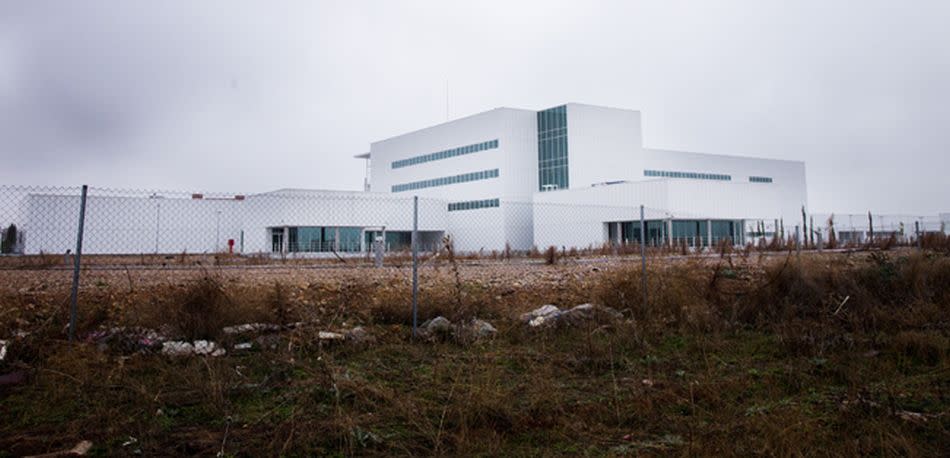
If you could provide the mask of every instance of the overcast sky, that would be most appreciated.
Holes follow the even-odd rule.
[[[278,188],[361,189],[365,163],[351,157],[368,150],[370,142],[445,121],[447,79],[450,117],[455,118],[501,106],[541,109],[571,101],[642,110],[645,147],[805,160],[810,207],[815,211],[933,213],[950,209],[950,1],[703,1],[370,1],[68,1],[0,0],[0,184],[78,185],[250,193]]]

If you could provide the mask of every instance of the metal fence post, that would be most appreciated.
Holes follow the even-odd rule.
[[[414,339],[417,335],[417,320],[418,298],[418,196],[413,196],[413,227],[411,237],[412,261],[412,335]]]
[[[922,240],[920,226],[920,221],[915,221],[915,232],[918,250],[922,250]]]
[[[801,250],[800,231],[799,226],[795,225],[795,237],[796,255],[800,257]]]
[[[640,240],[641,262],[641,278],[643,294],[643,305],[646,306],[648,302],[647,278],[646,263],[646,253],[645,236],[646,228],[644,212],[644,206],[640,205]]]
[[[71,296],[70,317],[68,334],[68,338],[71,343],[74,339],[77,316],[78,291],[82,248],[85,212],[88,186],[83,184],[81,193],[78,229],[76,244],[76,251],[74,259],[74,268],[73,272]]]

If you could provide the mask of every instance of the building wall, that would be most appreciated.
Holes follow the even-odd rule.
[[[528,199],[536,186],[536,141],[536,120],[534,111],[503,108],[493,110],[380,141],[371,144],[371,191],[389,193],[393,185],[484,170],[499,169],[499,177],[490,179],[407,191],[396,193],[408,196],[416,195],[427,197],[461,201],[493,198]],[[394,161],[492,140],[499,140],[498,148],[397,168],[391,167]]]
[[[536,193],[533,207],[534,219],[534,244],[541,249],[550,246],[570,248],[585,248],[591,246],[600,246],[606,241],[605,222],[639,220],[640,204],[645,206],[645,218],[650,219],[665,219],[669,216],[665,209],[669,200],[669,182],[665,180],[654,180],[649,182],[629,183]]]
[[[103,253],[135,254],[156,252],[165,253],[204,253],[227,249],[227,239],[241,240],[241,202],[234,200],[207,200],[170,198],[122,197],[88,196],[84,227],[83,252],[92,254]],[[34,194],[26,197],[25,254],[62,253],[75,250],[78,225],[80,200],[79,196],[43,195]]]
[[[653,179],[644,181],[540,193],[535,194],[534,225],[534,239],[537,246],[579,247],[597,246],[606,241],[604,222],[639,220],[639,205],[645,205],[645,219],[745,220],[748,225],[759,219],[769,227],[774,227],[774,221],[784,219],[786,228],[794,226],[795,217],[801,218],[797,199],[790,198],[777,187],[760,187],[756,184],[694,180]]]
[[[205,253],[227,250],[227,239],[235,239],[235,252],[240,251],[243,236],[243,253],[271,252],[268,228],[286,226],[383,227],[389,231],[412,231],[413,211],[411,196],[354,192],[284,190],[247,196],[244,201],[176,198],[110,197],[90,196],[87,201],[83,248],[85,254],[135,254],[156,252],[156,239],[158,253]],[[64,253],[67,249],[74,250],[78,223],[79,196],[31,195],[27,197],[27,218],[24,225],[26,253]],[[444,231],[447,224],[445,201],[419,199],[419,231]]]
[[[644,149],[643,169],[637,171],[636,180],[647,180],[655,178],[644,176],[644,169],[655,170],[731,175],[731,180],[725,183],[751,185],[747,188],[750,193],[756,194],[763,192],[782,195],[781,209],[766,211],[755,208],[750,209],[750,216],[761,213],[781,215],[789,215],[800,211],[803,204],[807,210],[807,194],[804,162],[684,152],[653,149]],[[684,178],[669,178],[677,182],[688,183],[723,183],[716,180],[707,180]],[[749,176],[772,178],[772,183],[756,183],[750,182]],[[742,196],[738,196],[737,203],[743,203],[748,200]]]
[[[418,196],[439,199],[449,202],[461,202],[488,199],[497,199],[514,202],[528,202],[537,186],[537,124],[535,111],[504,108],[493,110],[373,143],[370,150],[371,164],[371,188],[373,192],[390,193],[393,185],[486,170],[499,169],[499,176],[494,178],[393,193],[402,197]],[[449,233],[454,232],[456,248],[463,251],[477,250],[484,246],[502,247],[509,240],[523,248],[530,245],[531,233],[512,233],[513,228],[530,227],[530,213],[501,211],[497,207],[456,212],[450,212]],[[492,140],[498,140],[498,147],[463,155],[397,168],[391,167],[394,161]]]
[[[594,184],[613,181],[634,179],[642,173],[643,158],[642,151],[641,114],[636,111],[572,103],[567,105],[567,121],[570,188],[575,189],[589,187]]]

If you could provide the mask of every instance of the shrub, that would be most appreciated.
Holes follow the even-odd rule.
[[[227,324],[225,314],[229,312],[233,303],[219,280],[207,275],[189,285],[177,297],[170,314],[173,326],[187,339],[192,340],[203,339],[212,340],[220,335],[222,327]]]

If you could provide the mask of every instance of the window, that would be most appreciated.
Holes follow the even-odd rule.
[[[567,126],[566,106],[560,106],[537,112],[538,134],[539,186],[539,191],[544,191],[569,188]]]
[[[448,203],[448,211],[457,211],[499,207],[500,202],[498,198],[490,199],[471,201]]]
[[[391,164],[391,168],[394,169],[439,160],[447,159],[449,158],[497,148],[499,144],[498,139],[450,149],[394,161]]]
[[[464,174],[419,181],[394,185],[390,188],[392,193],[447,185],[487,179],[496,178],[499,176],[499,169],[493,169],[476,172],[472,172]]]
[[[771,177],[751,176],[749,178],[749,182],[756,183],[772,183],[773,179]]]
[[[644,170],[644,176],[651,177],[678,178],[726,181],[731,181],[731,175],[723,174],[702,173],[690,172],[670,171],[648,170]]]

